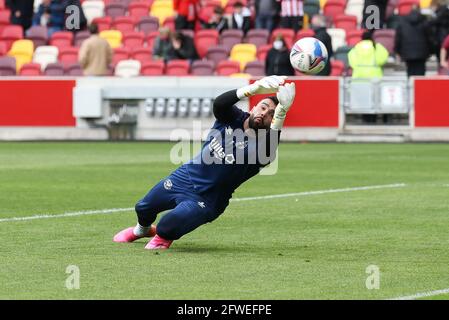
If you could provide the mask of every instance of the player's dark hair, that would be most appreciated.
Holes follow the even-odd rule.
[[[275,105],[276,107],[277,105],[279,102],[279,101],[276,96],[270,96],[265,99],[270,99]]]
[[[89,28],[88,26],[90,34],[98,34],[99,30],[99,28],[97,24],[95,23],[91,23],[93,24],[90,24]]]

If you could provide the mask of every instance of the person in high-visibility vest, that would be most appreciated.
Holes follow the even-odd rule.
[[[386,48],[382,44],[374,42],[371,31],[368,31],[363,34],[362,39],[354,48],[349,51],[348,56],[349,64],[353,70],[352,75],[353,78],[378,78],[383,76],[383,72],[382,67],[387,61],[389,54]]]

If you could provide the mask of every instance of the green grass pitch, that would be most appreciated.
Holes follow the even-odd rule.
[[[0,299],[384,299],[449,288],[449,144],[282,144],[279,151],[279,172],[273,176],[258,176],[247,182],[234,194],[235,198],[401,183],[405,187],[331,193],[237,202],[232,202],[225,213],[214,222],[203,226],[174,243],[170,250],[155,252],[144,250],[146,239],[130,244],[117,244],[112,242],[113,235],[122,228],[136,224],[134,211],[19,221],[0,221]],[[177,167],[169,162],[170,143],[0,143],[0,219],[114,208],[129,208],[157,182]],[[368,290],[365,285],[368,265],[377,265],[380,269],[380,289]],[[65,285],[68,265],[77,265],[80,271],[80,289],[68,290]],[[447,299],[448,295],[432,297]]]

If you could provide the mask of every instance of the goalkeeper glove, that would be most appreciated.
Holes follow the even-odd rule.
[[[283,86],[280,86],[278,91],[277,96],[279,103],[276,107],[275,111],[271,125],[271,129],[277,130],[281,130],[287,113],[291,106],[294,100],[295,96],[295,83],[288,83]]]
[[[250,85],[241,88],[237,90],[237,97],[240,99],[258,94],[263,94],[276,93],[281,85],[285,82],[286,76],[280,76],[272,75],[274,76],[265,77],[257,81]]]

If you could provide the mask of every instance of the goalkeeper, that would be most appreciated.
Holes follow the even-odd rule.
[[[258,173],[260,169],[275,159],[280,134],[286,114],[293,102],[295,95],[295,83],[284,83],[287,77],[283,76],[269,76],[261,79],[250,85],[224,93],[215,99],[213,109],[216,120],[200,152],[197,156],[181,166],[153,187],[144,198],[139,201],[135,207],[138,222],[136,226],[125,229],[114,236],[114,242],[131,242],[144,237],[152,237],[151,241],[146,245],[145,249],[167,249],[176,240],[200,226],[214,220],[225,210],[234,191],[244,182]],[[241,99],[259,94],[275,94],[260,100],[250,113],[242,111],[235,104]],[[171,210],[164,215],[156,226],[152,225],[159,213],[167,210]]]

